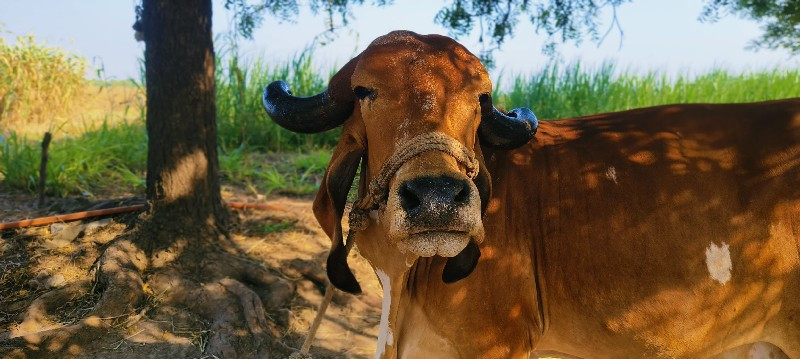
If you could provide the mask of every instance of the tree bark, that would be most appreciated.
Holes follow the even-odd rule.
[[[215,59],[211,27],[212,5],[210,0],[143,0],[142,25],[146,47],[145,56],[147,99],[146,125],[148,137],[148,151],[146,189],[151,224],[166,230],[175,229],[184,233],[188,229],[223,231],[228,216],[222,202],[219,185],[215,112]]]

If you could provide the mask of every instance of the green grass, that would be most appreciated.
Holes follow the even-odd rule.
[[[255,193],[267,194],[277,191],[285,194],[302,195],[313,193],[319,186],[330,157],[330,150],[319,149],[303,152],[263,153],[255,151],[250,151],[242,147],[220,154],[220,164],[222,177],[229,183],[238,183]]]
[[[318,188],[339,133],[336,129],[317,135],[302,135],[289,132],[274,124],[263,112],[260,97],[263,87],[274,80],[281,79],[290,83],[295,94],[305,96],[323,91],[332,72],[314,66],[312,54],[304,51],[285,63],[270,65],[260,60],[246,61],[236,56],[222,56],[217,67],[217,113],[221,177],[225,182],[243,186],[255,193],[310,194]],[[747,102],[800,96],[800,70],[770,70],[736,74],[723,70],[714,70],[695,76],[687,75],[669,76],[658,71],[644,73],[617,71],[611,62],[597,68],[586,68],[578,63],[564,67],[552,65],[531,74],[516,74],[496,80],[494,97],[501,108],[531,107],[541,119],[553,119],[672,103],[705,102]],[[102,123],[85,129],[81,135],[70,137],[56,131],[51,145],[47,187],[50,194],[59,196],[115,190],[142,191],[146,157],[146,134],[144,128],[144,108],[138,108],[139,119],[112,124]],[[17,135],[12,129],[4,128],[0,130],[0,183],[10,187],[34,191],[38,182],[39,142]],[[142,82],[130,80],[123,85],[143,88]],[[124,86],[116,82],[101,82],[105,86]]]
[[[146,135],[143,126],[124,123],[116,126],[102,125],[95,129],[86,131],[79,137],[63,138],[52,143],[49,150],[46,187],[50,195],[64,196],[77,193],[89,194],[96,190],[121,189],[135,191],[143,188],[142,174],[145,169],[147,151],[146,146]],[[12,134],[0,141],[0,177],[6,185],[34,192],[38,183],[38,176],[41,147],[39,143]]]
[[[97,192],[141,192],[144,188],[147,149],[145,128],[141,123],[123,123],[113,126],[102,125],[96,129],[86,131],[81,137],[57,139],[50,146],[46,186],[48,195],[65,196],[73,194],[91,195]],[[319,185],[330,157],[330,150],[318,149],[300,152],[264,153],[243,147],[221,152],[219,156],[221,177],[225,182],[241,185],[258,194],[268,194],[274,192],[293,195],[305,195],[315,192]],[[35,192],[38,184],[40,154],[41,148],[39,143],[13,134],[0,138],[0,181],[10,187]]]
[[[225,147],[238,147],[244,145],[253,149],[275,151],[282,151],[335,146],[340,130],[332,130],[320,134],[306,135],[290,132],[278,126],[266,116],[262,106],[261,94],[265,86],[276,80],[284,80],[290,85],[294,94],[298,96],[309,96],[324,91],[330,74],[322,75],[323,72],[314,66],[310,52],[302,52],[286,63],[270,66],[260,59],[250,62],[245,62],[237,56],[228,56],[226,62],[217,64],[217,116],[220,144]]]
[[[254,232],[258,234],[262,234],[279,233],[291,228],[295,226],[293,222],[287,222],[281,221],[279,222],[269,222],[262,224],[255,228]]]
[[[617,72],[613,63],[606,63],[598,68],[588,69],[579,64],[563,67],[552,65],[530,75],[512,75],[508,91],[497,91],[493,96],[500,106],[509,109],[515,107],[529,107],[542,119],[556,119],[675,103],[726,103],[751,102],[800,96],[800,70],[769,70],[736,74],[720,69],[712,70],[696,76],[685,74],[674,76],[655,71],[642,74],[627,71]]]

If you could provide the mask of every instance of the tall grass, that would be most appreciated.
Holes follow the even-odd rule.
[[[330,155],[329,150],[337,141],[339,130],[313,135],[302,135],[289,132],[274,124],[263,112],[260,96],[264,86],[275,80],[287,80],[296,95],[307,96],[323,91],[332,73],[315,66],[312,52],[306,51],[283,63],[269,64],[260,59],[246,61],[232,51],[219,57],[216,74],[217,88],[216,102],[222,178],[260,193],[277,190],[299,194],[312,192],[319,183]],[[656,71],[641,73],[616,70],[612,62],[596,68],[586,68],[579,64],[565,66],[551,65],[531,74],[517,74],[495,81],[495,99],[502,108],[531,107],[541,119],[554,119],[670,103],[705,102],[747,102],[800,96],[800,70],[769,70],[736,74],[723,70],[715,70],[695,76],[688,74],[672,76]],[[138,102],[130,110],[139,117],[133,120],[109,121],[107,115],[102,122],[86,126],[80,134],[71,136],[56,132],[50,151],[47,188],[51,195],[65,196],[70,194],[122,189],[137,191],[142,190],[146,158],[146,135],[144,127],[144,102]],[[4,126],[0,131],[0,183],[6,186],[34,191],[38,180],[39,144]],[[5,91],[3,101],[8,112],[10,100],[28,102],[14,104],[19,111],[33,111],[35,100],[22,100],[21,90]],[[143,91],[143,79],[129,83],[138,91]],[[76,88],[54,91],[60,93],[80,90]],[[25,46],[36,47],[31,38]],[[67,80],[67,86],[91,86],[73,84]]]
[[[76,55],[68,53],[61,49],[36,43],[34,36],[20,36],[13,46],[0,37],[0,124],[7,126],[16,123],[42,123],[69,114],[74,103],[73,99],[85,89],[87,82],[84,77],[86,72],[86,60]]]
[[[234,53],[229,56],[220,56],[226,60],[217,64],[217,117],[219,141],[223,149],[236,148],[243,146],[261,150],[282,151],[334,146],[338,138],[339,130],[334,130],[319,134],[307,135],[294,133],[281,128],[266,116],[262,105],[261,94],[265,86],[275,80],[282,80],[287,82],[296,96],[308,96],[317,94],[326,88],[329,75],[322,75],[322,71],[315,67],[312,60],[312,55],[308,50],[300,53],[290,60],[281,64],[270,65],[259,59],[249,62],[244,61]]]
[[[507,108],[524,106],[529,107],[542,119],[555,119],[674,103],[729,103],[750,102],[793,97],[800,97],[800,69],[776,69],[735,74],[719,69],[695,76],[687,73],[671,76],[663,72],[653,71],[641,74],[627,71],[618,74],[613,63],[608,62],[594,69],[583,67],[580,63],[567,66],[550,65],[539,71],[529,75],[513,75],[508,91],[496,90],[494,96],[500,105]]]

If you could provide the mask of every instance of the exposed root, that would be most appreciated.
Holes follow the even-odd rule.
[[[295,290],[294,284],[272,273],[268,270],[260,263],[251,261],[233,254],[222,253],[212,256],[210,261],[204,266],[204,271],[210,273],[216,273],[222,277],[229,277],[249,286],[256,292],[263,302],[264,306],[271,310],[281,308],[290,297]]]
[[[205,353],[223,358],[246,357],[260,358],[268,356],[268,339],[278,334],[276,329],[267,321],[264,309],[258,296],[251,290],[241,283],[231,278],[224,278],[216,282],[207,284],[195,291],[192,296],[196,301],[187,304],[194,311],[204,317],[211,318],[210,333]]]
[[[57,309],[66,303],[82,295],[88,289],[88,282],[78,282],[73,284],[47,292],[36,299],[30,304],[27,310],[22,317],[22,322],[15,328],[6,334],[10,338],[25,336],[27,334],[35,333],[62,327],[63,325],[55,321],[52,313]],[[0,341],[4,336],[0,334]]]
[[[144,297],[142,273],[146,269],[147,263],[145,254],[127,238],[122,237],[109,246],[98,260],[96,276],[96,286],[104,292],[91,314],[98,317],[114,317],[133,312]]]

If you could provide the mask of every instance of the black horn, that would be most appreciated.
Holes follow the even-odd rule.
[[[503,149],[513,149],[521,146],[527,143],[536,133],[538,126],[538,120],[532,111],[527,108],[516,108],[505,114],[493,106],[491,95],[487,94],[482,94],[479,98],[481,109],[481,121],[478,131],[480,137],[481,143],[490,145],[490,146]]]
[[[342,124],[352,113],[354,106],[354,101],[336,101],[330,94],[329,89],[312,97],[297,97],[293,95],[288,84],[282,81],[275,81],[266,87],[262,97],[262,101],[266,112],[274,121],[287,130],[302,133],[316,133],[332,129]]]

